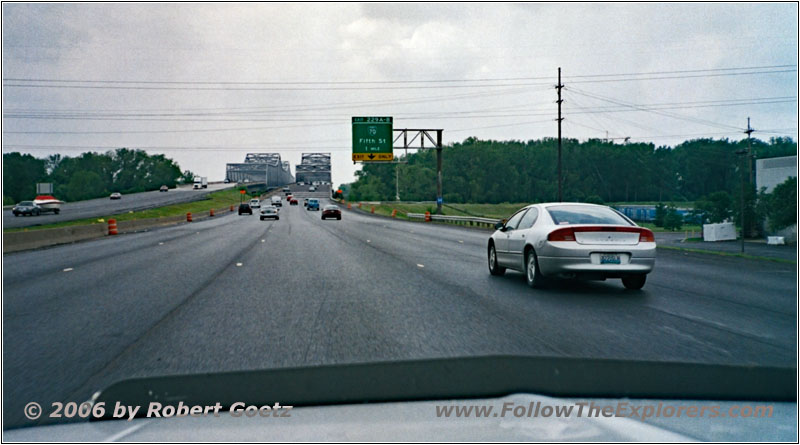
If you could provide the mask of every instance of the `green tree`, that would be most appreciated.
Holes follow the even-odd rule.
[[[28,154],[23,155],[17,152],[3,154],[3,188],[4,202],[7,202],[5,196],[15,203],[24,200],[33,199],[36,195],[36,182],[46,182],[45,161],[34,157]]]
[[[666,209],[665,205],[661,203],[657,203],[655,206],[655,210],[654,223],[656,227],[664,227],[664,222],[666,215]]]
[[[74,174],[67,185],[65,197],[68,201],[78,201],[93,198],[107,194],[104,182],[100,176],[96,173],[91,171],[80,171]]]
[[[683,219],[674,206],[670,205],[666,209],[663,223],[663,227],[667,230],[672,231],[679,231],[682,227]]]
[[[767,198],[767,213],[770,229],[774,231],[787,227],[793,224],[797,224],[797,177],[791,177],[774,188]]]
[[[730,195],[724,191],[717,191],[697,201],[695,207],[696,211],[704,216],[705,221],[712,223],[718,223],[722,222],[730,217],[732,212],[732,200]]]

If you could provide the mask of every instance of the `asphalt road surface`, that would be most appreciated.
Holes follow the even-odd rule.
[[[122,195],[120,200],[112,200],[108,197],[62,204],[60,214],[46,213],[36,216],[23,216],[15,217],[10,210],[3,210],[3,228],[13,228],[56,223],[79,219],[101,217],[131,211],[137,211],[157,207],[203,199],[205,195],[213,191],[231,187],[236,184],[209,184],[207,189],[193,190],[191,185],[171,189],[167,192],[154,191]]]
[[[345,210],[342,221],[320,219],[320,214],[300,206],[283,206],[279,222],[235,214],[188,224],[28,252],[4,255],[3,341],[4,417],[6,427],[33,425],[23,417],[23,406],[32,400],[48,407],[53,401],[80,402],[115,381],[135,377],[312,365],[490,354],[521,354],[791,366],[796,363],[796,274],[794,265],[660,250],[656,267],[642,292],[625,291],[619,280],[557,283],[542,291],[528,288],[522,274],[509,272],[503,277],[490,277],[486,264],[487,231],[386,219]]]

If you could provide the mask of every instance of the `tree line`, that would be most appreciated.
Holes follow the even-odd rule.
[[[33,199],[36,195],[35,183],[54,183],[54,196],[70,202],[107,196],[112,192],[133,193],[158,189],[162,184],[172,188],[178,183],[192,180],[192,173],[188,171],[182,173],[179,167],[172,159],[166,158],[163,154],[151,155],[142,150],[122,148],[104,153],[87,152],[75,157],[63,156],[57,154],[42,158],[16,152],[3,154],[3,205]]]
[[[686,141],[675,146],[656,146],[651,143],[619,143],[598,139],[583,141],[564,139],[562,143],[563,200],[601,203],[616,202],[646,202],[697,203],[708,207],[726,195],[729,202],[723,213],[730,217],[737,217],[732,210],[739,208],[742,174],[748,182],[750,173],[746,157],[735,152],[748,149],[748,140],[698,139]],[[471,137],[443,148],[443,198],[446,203],[497,203],[508,202],[527,203],[557,201],[557,138],[522,141],[481,140]],[[408,164],[366,164],[356,173],[357,181],[343,185],[349,200],[394,200],[397,168],[400,199],[408,201],[431,201],[436,199],[436,155],[434,149],[421,151],[395,159]],[[753,137],[750,142],[752,159],[797,155],[797,143],[790,138],[775,137],[765,141]],[[746,210],[751,220],[756,220],[759,192],[753,185],[745,190]]]

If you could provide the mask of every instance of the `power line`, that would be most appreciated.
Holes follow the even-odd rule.
[[[589,97],[623,106],[629,107],[635,109],[673,118],[706,125],[710,126],[734,129],[739,129],[739,127],[715,122],[698,118],[692,118],[676,114],[644,108],[636,104],[629,103],[595,94],[589,93],[572,87],[567,89],[578,94]]]
[[[304,80],[296,81],[180,81],[154,80],[72,79],[38,78],[14,77],[3,78],[3,82],[91,83],[165,85],[350,85],[436,83],[502,82],[513,81],[546,80],[553,78],[549,76],[527,76],[520,77],[477,78],[471,79],[438,79],[398,80],[369,80],[309,81]],[[619,73],[572,75],[563,77],[566,79],[604,77],[622,77],[670,74],[714,73],[732,71],[746,71],[759,70],[753,74],[762,74],[765,70],[771,70],[793,68],[789,71],[796,71],[796,66],[788,63],[783,65],[769,65],[742,67],[734,67],[699,69]]]

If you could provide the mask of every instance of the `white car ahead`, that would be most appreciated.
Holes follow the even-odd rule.
[[[525,273],[528,284],[532,287],[539,287],[550,277],[594,279],[620,278],[627,289],[640,289],[644,286],[647,274],[654,270],[656,247],[653,231],[639,226],[619,212],[607,206],[578,203],[545,203],[527,206],[517,212],[504,223],[498,223],[495,232],[491,235],[487,247],[489,270],[492,275],[502,275],[507,268]]]

